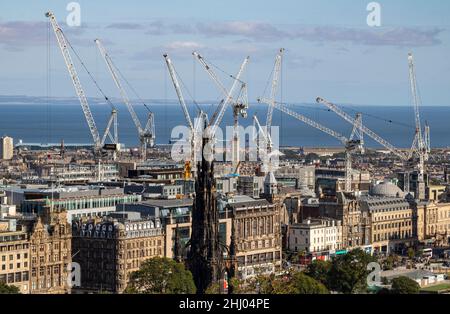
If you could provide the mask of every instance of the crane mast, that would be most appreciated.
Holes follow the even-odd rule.
[[[424,147],[420,117],[419,103],[419,99],[417,91],[417,87],[415,71],[414,59],[412,53],[409,53],[408,56],[409,72],[411,92],[412,92],[415,120],[416,131],[418,135],[418,148],[421,152],[422,151]]]
[[[424,132],[424,139],[426,146],[426,148],[428,155],[431,151],[431,144],[430,131],[430,127],[426,121]]]
[[[94,145],[97,150],[101,148],[101,144],[102,142],[91,111],[88,102],[87,98],[83,89],[74,65],[72,60],[64,34],[57,21],[55,15],[51,12],[47,12],[45,16],[49,18],[58,43],[71,78],[81,105],[82,109],[94,142]]]
[[[276,57],[273,73],[271,89],[270,97],[267,102],[268,108],[267,116],[266,121],[266,125],[267,133],[270,133],[270,129],[272,124],[273,111],[275,103],[277,90],[278,86],[281,69],[282,61],[284,50],[282,47]]]
[[[414,142],[415,149],[419,158],[418,165],[417,163],[419,178],[419,182],[424,182],[425,162],[428,158],[428,149],[427,145],[429,129],[426,128],[425,137],[422,131],[420,116],[420,99],[418,93],[415,69],[414,59],[412,53],[408,53],[408,57],[409,73],[411,90],[413,101],[414,110],[415,118],[416,134],[416,138]]]
[[[264,140],[267,144],[268,146],[272,146],[272,142],[271,139],[270,134],[266,134],[264,131],[264,129],[261,125],[259,121],[259,120],[255,114],[253,118],[254,122],[254,125],[256,125],[255,130],[257,126],[257,128],[262,135]],[[256,137],[254,137],[254,140],[256,140]]]
[[[173,83],[179,102],[181,106],[187,123],[191,131],[193,131],[194,127],[188,110],[187,107],[179,82],[175,69],[171,60],[167,54],[164,54],[163,56],[166,62],[167,67]]]
[[[257,154],[263,162],[263,172],[267,173],[272,171],[272,161],[270,156],[272,149],[272,141],[269,133],[266,134],[266,129],[262,127],[256,115],[254,115],[253,120],[254,124],[253,125],[253,131],[258,130],[253,136],[253,140],[256,145],[257,150]],[[260,142],[260,138],[259,134],[261,134],[263,138],[263,144],[265,144],[264,148],[261,148]]]
[[[362,114],[358,112],[355,116],[355,120],[349,140],[352,140],[359,144],[360,146],[361,153],[364,153],[364,133],[362,129],[363,124],[362,123]]]
[[[192,164],[196,162],[196,153],[198,142],[198,138],[201,134],[202,120],[203,114],[201,111],[199,118],[195,123],[197,123],[194,125],[190,116],[183,94],[174,65],[168,55],[169,54],[163,54],[169,73],[181,107],[183,112],[190,131],[190,136],[189,140],[190,146],[190,159],[185,161],[185,179],[192,177]]]

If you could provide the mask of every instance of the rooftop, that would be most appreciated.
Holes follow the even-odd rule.
[[[187,198],[185,199],[162,199],[148,200],[141,202],[143,203],[140,204],[149,206],[165,208],[180,207],[192,206],[193,204],[193,199],[189,199]]]

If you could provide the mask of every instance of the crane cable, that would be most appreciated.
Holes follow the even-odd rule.
[[[206,59],[202,56],[202,59],[207,63],[221,72],[227,76],[242,83],[246,83],[241,80],[237,78],[232,74],[229,73],[222,69],[218,66]]]
[[[130,89],[135,96],[144,106],[148,111],[148,112],[152,112],[149,107],[145,102],[140,96],[137,92],[136,90],[126,78],[114,62],[112,58],[108,53],[107,55],[111,63],[115,69],[119,74],[126,84]]]
[[[47,29],[47,45],[46,50],[47,54],[46,59],[46,67],[47,75],[46,80],[47,112],[47,138],[48,136],[47,142],[50,143],[51,141],[51,120],[50,107],[51,85],[51,69],[50,64],[51,60],[50,55],[50,40],[51,25],[50,21],[49,21]]]
[[[184,88],[188,94],[191,99],[191,100],[195,105],[196,106],[198,111],[201,111],[201,109],[199,105],[195,99],[192,95],[187,86],[184,82],[180,75],[179,75],[177,71],[173,66],[174,71],[176,74],[181,84]]]
[[[86,71],[89,77],[90,77],[94,84],[107,102],[111,107],[112,109],[116,109],[114,105],[110,100],[108,96],[104,93],[102,89],[91,73],[87,68],[87,67],[69,41],[62,30],[60,29],[61,32],[65,39],[68,44],[68,45],[73,52],[85,71]]]
[[[235,80],[241,83],[242,84],[246,84],[246,83],[232,74],[229,73],[222,69],[221,68],[210,61],[202,56],[202,59],[211,66],[213,67],[224,74],[230,78]],[[223,97],[218,105],[222,104],[225,100]]]
[[[397,121],[391,119],[387,119],[376,115],[371,114],[358,110],[352,108],[347,106],[340,106],[340,108],[346,109],[354,112],[363,114],[363,116],[368,117],[382,121],[391,124],[393,124],[407,128],[412,128],[413,126],[409,124]],[[310,106],[299,104],[286,103],[280,102],[276,102],[279,104],[286,106],[293,106],[307,109],[319,111],[332,112],[332,110],[331,109],[323,108],[319,108],[314,106]]]
[[[207,110],[206,112],[207,116],[213,118],[211,114],[213,110],[216,106],[213,104],[211,104]],[[195,57],[193,57],[194,65],[193,69],[194,71],[194,93],[196,89],[195,81],[196,77],[196,62]],[[226,101],[222,98],[220,97],[216,99],[216,101],[217,103],[218,99],[221,99],[219,103],[219,105],[224,101]],[[209,63],[203,57],[202,58],[205,62]],[[214,111],[216,111],[215,109]]]

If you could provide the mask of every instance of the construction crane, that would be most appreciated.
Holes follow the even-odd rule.
[[[261,134],[263,138],[263,143],[265,143],[265,149],[263,152],[264,155],[269,155],[273,146],[271,138],[270,133],[266,133],[266,129],[263,128],[260,123],[258,117],[257,119],[257,115],[254,115],[253,118],[254,126],[253,130],[258,130],[258,132],[254,134],[253,140],[254,140],[257,146],[258,152],[262,149],[261,148],[258,139],[258,134]],[[269,148],[271,149],[266,149]]]
[[[95,39],[95,42],[109,70],[115,84],[118,89],[123,100],[130,114],[138,132],[141,152],[141,156],[146,159],[148,147],[153,147],[155,143],[155,132],[154,115],[144,103],[144,105],[149,112],[145,128],[143,128],[124,87],[123,86],[119,77],[120,72],[114,63],[112,59],[99,39]]]
[[[253,137],[252,139],[256,145],[257,151],[257,156],[259,156],[263,163],[262,172],[267,173],[273,171],[272,156],[273,155],[272,151],[273,145],[270,133],[267,133],[267,129],[262,127],[256,115],[254,115],[253,120],[253,131],[258,131],[253,133]],[[263,142],[263,147],[261,147],[260,141],[262,136]]]
[[[427,153],[430,154],[431,152],[431,147],[430,126],[429,126],[427,121],[425,122],[424,137],[424,141],[425,139]]]
[[[353,128],[350,139],[333,130],[328,128],[313,120],[292,110],[291,110],[282,104],[277,102],[273,102],[273,107],[290,116],[337,139],[344,145],[346,154],[345,161],[345,192],[351,192],[352,174],[352,155],[356,152],[360,152],[364,149],[362,146],[363,142],[361,138],[357,138],[362,132],[361,118],[355,119],[355,122],[353,124]],[[263,98],[262,102],[266,102]]]
[[[281,70],[283,54],[284,54],[284,48],[281,48],[276,56],[273,71],[270,98],[266,100],[268,101],[265,103],[269,106],[268,107],[266,122],[266,132],[270,134],[270,130],[272,123],[273,111],[275,104],[277,91],[278,89],[279,82]]]
[[[191,165],[197,161],[197,151],[201,142],[202,130],[203,125],[204,127],[204,122],[207,118],[205,113],[200,110],[198,117],[193,123],[188,110],[183,94],[178,77],[177,73],[173,64],[168,54],[163,54],[169,73],[181,107],[185,117],[188,127],[190,131],[190,135],[189,139],[190,149],[189,155],[186,159],[185,164],[185,179],[188,179],[192,177],[192,172],[194,172]]]
[[[260,133],[262,134],[266,144],[266,150],[265,155],[266,161],[264,161],[263,166],[268,168],[267,171],[272,171],[272,154],[273,144],[271,138],[271,131],[273,112],[276,100],[276,96],[278,88],[282,64],[282,60],[284,52],[284,48],[280,48],[275,58],[275,61],[272,73],[272,80],[269,98],[259,98],[256,100],[260,103],[266,103],[268,106],[265,131],[261,126],[256,116],[254,118],[255,121]],[[258,146],[258,152],[260,149]]]
[[[215,134],[220,123],[229,104],[231,103],[233,107],[234,125],[232,152],[232,169],[238,169],[239,159],[239,140],[237,132],[238,124],[238,116],[246,117],[247,115],[248,102],[247,95],[247,87],[246,83],[240,80],[240,78],[246,67],[249,61],[249,57],[245,58],[236,76],[230,75],[234,80],[229,92],[225,87],[214,72],[211,67],[198,52],[193,52],[193,55],[205,69],[220,91],[226,97],[222,101],[209,122],[206,136],[210,139],[214,139]],[[239,84],[240,82],[240,88],[237,97],[233,97]]]
[[[413,100],[414,111],[415,117],[415,138],[413,142],[413,150],[416,154],[418,158],[417,168],[418,172],[418,183],[424,183],[425,163],[428,159],[429,147],[428,148],[429,134],[429,126],[426,127],[424,133],[422,130],[420,115],[420,105],[421,101],[418,92],[415,69],[414,59],[412,53],[409,53],[408,56],[409,74],[411,91]]]
[[[355,118],[355,123],[354,123],[350,137],[350,140],[355,140],[359,142],[360,148],[360,153],[364,155],[365,150],[364,145],[364,133],[362,129],[362,114],[360,113],[356,113]]]
[[[58,23],[55,16],[52,12],[47,12],[45,17],[49,18],[51,24],[66,65],[77,95],[78,97],[94,143],[94,150],[98,153],[104,148],[107,137],[113,142],[114,150],[118,149],[117,115],[117,111],[113,106],[110,118],[109,118],[106,129],[103,136],[101,138],[94,119],[85,93],[83,89],[69,51],[69,45],[70,45]],[[114,135],[111,135],[110,130],[112,124],[114,127]],[[103,94],[106,100],[110,103],[108,98]]]
[[[284,48],[280,48],[275,58],[275,61],[272,73],[272,80],[270,94],[270,98],[259,98],[256,100],[260,103],[264,103],[268,105],[268,108],[266,120],[266,128],[264,138],[269,139],[271,130],[273,113],[276,101],[276,96],[279,84],[280,74],[281,72],[282,60],[284,52]],[[267,144],[271,144],[267,148],[267,155],[271,155],[272,145],[271,141],[267,142]],[[259,132],[264,133],[264,129],[263,131],[261,127]]]
[[[410,164],[411,155],[405,153],[397,148],[393,145],[382,138],[374,132],[363,125],[361,125],[361,129],[363,133],[364,133],[370,137],[388,150],[395,155],[400,158],[401,161],[406,165]],[[324,105],[341,117],[349,123],[355,126],[356,120],[353,118],[336,105],[320,97],[315,100],[320,104]],[[404,190],[407,194],[410,192],[409,178],[404,181]]]
[[[401,159],[401,160],[406,161],[409,159],[407,154],[400,150],[390,143],[382,138],[374,132],[369,129],[365,126],[361,124],[361,131],[367,135]],[[355,119],[345,112],[340,108],[334,104],[320,97],[316,98],[317,103],[325,105],[327,107],[345,120],[352,125],[355,125],[356,122]]]

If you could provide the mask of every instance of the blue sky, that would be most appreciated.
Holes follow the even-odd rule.
[[[76,96],[73,89],[52,32],[50,43],[50,73],[47,69],[47,21],[43,13],[50,9],[55,13],[70,40],[106,93],[112,97],[119,96],[93,41],[96,37],[101,38],[118,66],[142,97],[156,99],[175,98],[162,57],[163,53],[168,52],[187,86],[197,99],[219,99],[220,95],[203,70],[192,60],[191,51],[197,50],[227,73],[235,73],[245,56],[250,55],[250,64],[244,78],[248,82],[250,99],[254,100],[263,93],[269,77],[277,50],[281,47],[286,49],[283,71],[282,100],[288,102],[313,102],[317,95],[341,103],[377,105],[409,105],[411,101],[408,82],[407,53],[411,50],[415,56],[418,80],[424,105],[450,105],[450,24],[449,19],[450,1],[380,0],[382,27],[370,28],[366,22],[368,1],[360,0],[320,1],[255,1],[210,1],[199,0],[137,1],[80,0],[82,25],[78,28],[71,28],[65,25],[67,1],[33,1],[18,0],[0,3],[0,95],[24,95],[45,96],[47,92],[47,77],[51,82],[50,96]],[[79,65],[78,71],[87,94],[93,97],[100,96]],[[225,84],[232,83],[224,77]]]

